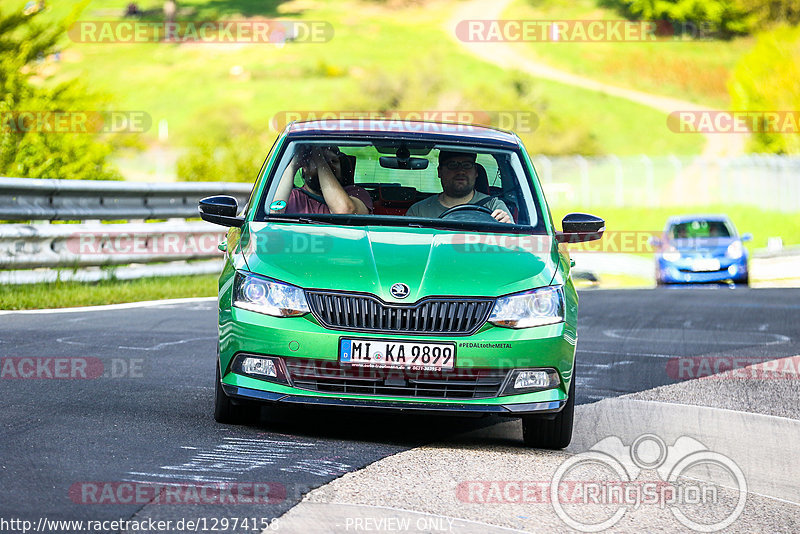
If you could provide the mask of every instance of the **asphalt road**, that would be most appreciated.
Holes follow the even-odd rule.
[[[290,412],[278,421],[264,416],[259,425],[240,427],[218,425],[212,419],[216,308],[214,301],[142,308],[64,313],[0,315],[1,398],[0,463],[0,519],[47,520],[205,520],[204,527],[229,532],[252,532],[251,525],[231,529],[233,518],[273,519],[298,502],[305,492],[386,456],[428,442],[454,436],[497,420],[320,412]],[[800,354],[800,290],[755,290],[704,287],[634,291],[585,291],[581,293],[578,351],[578,403],[584,403],[676,382],[691,375],[676,373],[676,358],[774,358]],[[272,504],[171,504],[119,491],[126,483],[139,483],[139,488],[168,483],[202,484],[207,482],[268,483]],[[72,358],[58,368],[56,359],[35,369],[39,376],[70,374],[87,378],[13,378],[14,373],[32,371],[13,358]],[[67,372],[77,357],[84,367]],[[225,530],[219,519],[230,518]],[[184,492],[180,502],[192,501]]]

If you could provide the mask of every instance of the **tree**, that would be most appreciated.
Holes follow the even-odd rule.
[[[13,176],[37,178],[98,179],[120,179],[120,175],[107,160],[113,148],[93,133],[76,133],[65,131],[41,131],[41,127],[28,130],[20,125],[20,115],[30,111],[41,117],[46,112],[79,112],[102,111],[106,104],[102,96],[90,94],[82,84],[76,81],[65,82],[53,87],[40,87],[31,82],[31,77],[39,63],[56,51],[56,44],[64,29],[64,25],[39,23],[40,13],[28,16],[21,12],[6,14],[0,10],[0,176]]]
[[[800,27],[780,27],[760,34],[753,49],[743,56],[736,65],[729,87],[733,109],[737,110],[778,112],[787,118],[795,117],[794,121],[786,123],[784,118],[779,127],[759,122],[751,139],[751,150],[755,152],[790,154],[800,154],[800,140],[797,131],[797,111],[800,107]]]

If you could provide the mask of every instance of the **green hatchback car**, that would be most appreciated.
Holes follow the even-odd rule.
[[[466,415],[497,415],[521,418],[526,446],[561,449],[571,441],[574,405],[578,299],[570,274],[571,263],[565,243],[601,238],[605,221],[591,215],[575,213],[566,216],[557,232],[531,161],[519,138],[510,132],[472,125],[371,120],[342,120],[291,123],[278,138],[260,171],[245,210],[229,195],[202,199],[199,212],[206,221],[230,227],[224,244],[225,264],[219,282],[219,344],[214,417],[221,423],[245,423],[259,405],[372,409]]]

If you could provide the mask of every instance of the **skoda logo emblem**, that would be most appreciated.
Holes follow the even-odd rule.
[[[403,283],[396,283],[391,286],[390,291],[391,295],[398,299],[402,299],[407,297],[410,292],[410,287]]]

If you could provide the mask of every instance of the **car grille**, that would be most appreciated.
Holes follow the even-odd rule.
[[[306,390],[332,393],[420,398],[461,399],[476,399],[489,398],[497,396],[509,370],[499,369],[458,369],[452,372],[428,373],[397,370],[344,366],[335,361],[292,358],[286,358],[285,362],[293,387]]]
[[[306,291],[307,300],[313,314],[322,325],[328,328],[379,333],[413,333],[423,335],[470,335],[485,323],[493,303],[493,299],[426,298],[412,305],[386,304],[375,296],[315,291]]]

